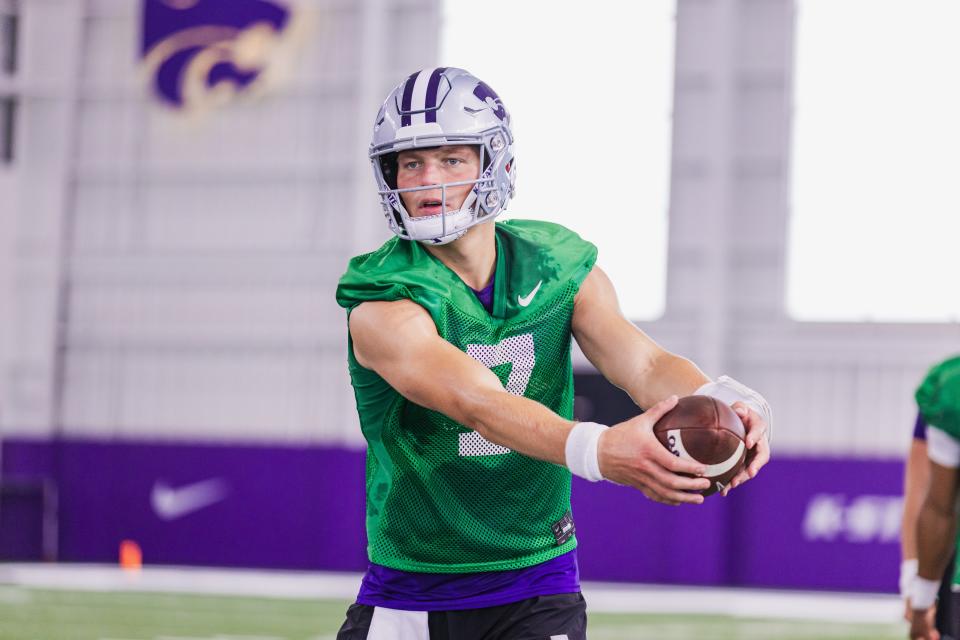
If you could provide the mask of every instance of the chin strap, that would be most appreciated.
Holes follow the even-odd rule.
[[[477,196],[475,189],[471,189],[464,202],[458,210],[429,216],[417,217],[410,216],[404,209],[402,214],[405,226],[409,235],[419,241],[433,245],[442,245],[447,244],[462,237],[478,218],[474,214],[474,210],[478,207]],[[446,224],[447,232],[443,234],[444,220]]]

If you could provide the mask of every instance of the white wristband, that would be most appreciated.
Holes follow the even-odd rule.
[[[912,609],[917,610],[927,610],[935,603],[940,586],[939,581],[930,580],[917,576],[912,583],[909,595]]]
[[[900,567],[899,588],[901,597],[906,598],[910,596],[910,589],[913,582],[917,575],[918,567],[918,560],[914,558],[903,560]]]
[[[766,437],[769,443],[772,431],[772,410],[769,404],[763,396],[754,390],[725,375],[719,377],[716,381],[707,383],[695,391],[693,395],[706,395],[717,399],[730,405],[739,401],[745,403],[762,417],[767,425]]]
[[[600,436],[609,427],[596,423],[582,422],[576,424],[570,432],[566,441],[565,450],[566,465],[573,474],[590,481],[595,482],[604,479],[600,471],[598,455],[598,444]]]

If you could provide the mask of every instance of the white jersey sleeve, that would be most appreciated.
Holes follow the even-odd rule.
[[[949,468],[955,468],[960,467],[960,442],[950,435],[933,425],[928,425],[927,434],[927,446],[929,459],[941,466]]]

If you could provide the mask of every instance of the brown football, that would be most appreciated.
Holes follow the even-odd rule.
[[[654,427],[654,432],[661,443],[675,455],[707,465],[706,477],[711,481],[711,486],[700,493],[706,497],[724,489],[727,483],[743,468],[746,454],[745,440],[745,429],[740,419],[730,406],[709,396],[695,395],[680,398],[677,405],[658,420]]]

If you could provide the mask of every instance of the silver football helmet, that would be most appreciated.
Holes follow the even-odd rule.
[[[439,67],[416,71],[390,92],[380,110],[376,120],[369,154],[385,216],[391,231],[403,238],[433,244],[446,244],[464,235],[471,226],[494,219],[503,209],[514,194],[516,173],[510,117],[499,97],[490,87],[463,69]],[[479,147],[482,171],[476,180],[397,189],[397,153],[408,149],[435,147],[444,145],[475,145]],[[440,214],[416,217],[409,215],[402,202],[400,193],[440,188],[442,205]],[[447,211],[446,202],[447,188],[472,183],[472,189],[458,211]]]

